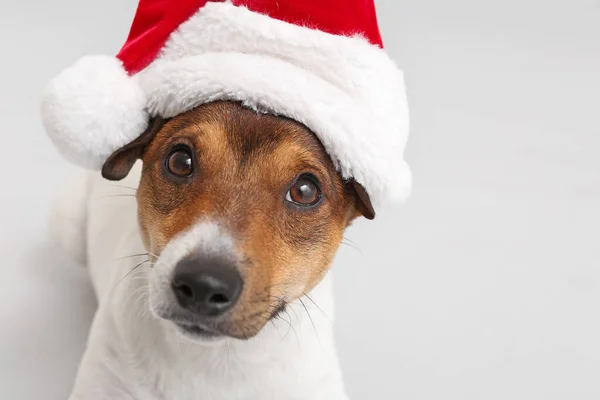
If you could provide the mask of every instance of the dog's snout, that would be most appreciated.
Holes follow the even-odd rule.
[[[243,286],[243,280],[235,265],[231,262],[217,259],[205,259],[191,258],[180,261],[175,269],[172,283],[172,287],[178,302],[182,307],[202,316],[216,317],[222,314],[233,307],[240,296]]]

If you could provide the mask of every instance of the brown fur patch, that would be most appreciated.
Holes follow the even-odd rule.
[[[230,102],[218,102],[199,107],[166,122],[143,153],[143,172],[138,194],[140,224],[144,241],[149,250],[158,255],[175,235],[186,230],[199,220],[207,219],[218,222],[234,236],[241,260],[240,267],[245,282],[242,296],[224,324],[227,334],[238,337],[249,337],[257,333],[280,306],[301,296],[313,288],[322,278],[328,269],[342,239],[343,231],[358,213],[356,195],[352,185],[341,179],[320,142],[307,128],[291,120],[257,113]],[[305,173],[313,174],[319,181],[323,199],[318,206],[304,208],[291,204],[285,200],[287,192],[298,176]],[[176,178],[169,175],[164,161],[178,144],[188,146],[194,154],[195,173],[190,178]]]

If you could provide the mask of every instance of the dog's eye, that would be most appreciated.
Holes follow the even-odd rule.
[[[299,205],[310,206],[317,204],[322,196],[316,179],[311,176],[302,176],[296,180],[286,195],[286,200]]]
[[[172,174],[178,177],[189,177],[193,172],[193,158],[191,152],[189,148],[177,148],[168,156],[166,164],[168,171]]]

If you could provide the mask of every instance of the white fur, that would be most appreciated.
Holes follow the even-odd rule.
[[[146,100],[140,87],[124,70],[119,60],[113,57],[103,56],[86,56],[70,67],[66,69],[50,82],[42,98],[42,120],[49,136],[56,146],[67,159],[80,166],[98,170],[113,151],[135,139],[144,131],[148,123],[148,115],[145,110]]]
[[[409,115],[402,73],[384,51],[359,36],[350,37],[338,36],[272,19],[226,1],[208,3],[172,33],[158,58],[136,76],[146,99],[145,106],[152,115],[171,117],[205,102],[225,99],[242,101],[253,108],[289,117],[303,123],[316,133],[344,178],[353,177],[364,186],[375,204],[391,200],[403,200],[410,194],[411,172],[403,157],[409,131]],[[104,115],[88,113],[90,107],[82,105],[72,110],[57,112],[52,125],[62,123],[66,128],[53,130],[60,139],[65,131],[69,140],[57,141],[62,146],[79,146],[94,154],[96,143],[87,143],[90,137],[73,138],[71,125],[77,126],[76,117],[102,127],[105,119],[118,134],[117,124],[122,118],[122,103],[118,96],[111,101],[117,118],[113,118],[109,108],[103,108]],[[116,150],[123,141],[110,139],[110,130],[102,129],[109,147]],[[76,98],[78,87],[68,87],[68,95]],[[85,145],[77,144],[77,140],[86,141]],[[104,91],[108,104],[110,95]],[[112,86],[105,89],[118,91]]]
[[[343,385],[333,341],[332,322],[333,308],[330,277],[325,278],[309,295],[319,308],[310,301],[303,300],[311,318],[300,302],[293,303],[287,315],[264,328],[257,337],[247,341],[229,339],[207,344],[193,342],[179,335],[170,322],[153,317],[149,304],[148,280],[154,277],[149,262],[129,273],[145,257],[121,258],[127,255],[144,252],[138,231],[135,199],[127,197],[106,197],[116,190],[96,177],[89,184],[90,190],[86,202],[88,210],[86,230],[89,249],[88,257],[90,270],[99,299],[99,306],[70,400],[289,400],[347,400]],[[230,251],[232,244],[227,234],[214,224],[202,223],[179,237],[161,255],[155,266],[167,273],[169,266],[198,244],[208,251]],[[140,175],[139,164],[123,184],[135,187]]]

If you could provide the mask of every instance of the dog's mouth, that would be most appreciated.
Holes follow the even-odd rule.
[[[286,311],[286,302],[282,301],[276,304],[271,305],[272,310],[253,309],[243,314],[236,315],[231,313],[218,317],[202,317],[181,309],[172,303],[167,306],[160,304],[156,307],[151,300],[150,308],[154,317],[162,321],[176,333],[184,338],[199,342],[212,342],[227,338],[241,340],[246,340],[256,336],[269,321],[278,320]]]
[[[225,336],[221,333],[207,328],[199,325],[192,324],[172,321],[179,331],[181,333],[185,336],[194,339],[215,339]]]

